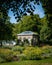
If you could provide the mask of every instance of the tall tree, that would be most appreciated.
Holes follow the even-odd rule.
[[[38,15],[33,15],[29,16],[24,16],[21,21],[18,22],[20,23],[14,24],[15,28],[13,28],[13,32],[14,36],[18,35],[16,34],[24,31],[29,31],[29,30],[34,32],[38,32],[39,34],[41,26],[40,27],[41,22],[40,24],[40,19]]]
[[[12,25],[9,20],[9,19],[8,15],[5,20],[3,17],[3,14],[1,14],[0,17],[0,42],[2,46],[2,41],[4,40],[8,40],[12,39]]]
[[[45,41],[49,41],[51,39],[49,39],[51,35],[51,31],[48,25],[48,21],[46,17],[45,17],[41,19],[41,25],[40,36],[40,40]]]
[[[47,17],[49,30],[47,31],[51,30],[50,31],[49,35],[50,33],[49,40],[51,40],[52,38],[52,0],[40,0],[42,3],[42,5],[45,11],[46,17]]]
[[[6,17],[5,12],[9,12],[8,11],[10,8],[12,12],[13,10],[14,15],[18,22],[19,18],[20,20],[22,16],[23,18],[23,15],[27,15],[27,12],[32,14],[35,9],[35,6],[30,3],[33,1],[33,3],[37,3],[39,6],[39,1],[43,2],[42,3],[42,5],[44,8],[46,16],[47,16],[49,29],[51,30],[51,33],[49,34],[51,34],[49,38],[51,39],[52,37],[51,38],[52,34],[52,0],[0,0],[0,12],[1,12],[5,15],[3,17],[7,18]],[[17,16],[16,17],[16,15],[17,15]]]

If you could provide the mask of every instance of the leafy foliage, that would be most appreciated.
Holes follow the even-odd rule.
[[[48,46],[38,47],[30,47],[32,46],[28,47],[27,46],[25,47],[20,46],[16,46],[11,49],[8,49],[0,48],[0,62],[4,62],[2,63],[6,62],[20,60],[28,60],[26,59],[31,60],[37,60],[44,59],[44,60],[48,58],[52,57],[52,46]],[[4,53],[4,51],[5,51],[5,52]]]
[[[0,48],[0,56],[3,60],[5,60],[5,63],[6,61],[11,61],[13,56],[12,54],[14,53],[10,50],[9,49],[2,49]],[[4,51],[6,51],[4,52]],[[4,62],[4,61],[3,62]]]
[[[12,33],[13,34],[12,32],[13,28],[12,30],[13,25],[10,23],[10,19],[7,15],[5,20],[4,16],[3,18],[4,14],[1,13],[2,15],[0,19],[0,43],[2,47],[2,40],[9,40],[13,39]],[[6,12],[6,14],[7,14],[7,13]]]
[[[20,23],[14,24],[15,29],[14,27],[13,30],[13,35],[16,36],[18,32],[19,33],[25,31],[26,31],[30,30],[34,32],[34,31],[39,33],[40,26],[41,22],[40,24],[40,19],[38,15],[35,15],[31,16],[24,16],[21,21],[18,22]]]
[[[3,0],[2,1],[0,0],[0,13],[2,13],[3,15],[0,14],[2,16],[0,17],[0,29],[1,29],[1,33],[0,34],[1,34],[1,39],[4,39],[4,37],[5,37],[5,39],[8,38],[7,36],[9,33],[6,33],[6,30],[5,30],[8,27],[8,25],[5,26],[5,23],[4,23],[7,18],[8,15],[7,16],[9,9],[11,9],[11,11],[13,11],[15,17],[17,19],[18,22],[20,19],[22,19],[23,15],[27,15],[27,12],[30,13],[31,15],[33,15],[33,12],[35,10],[35,6],[30,3],[33,2],[33,4],[37,3],[39,5],[39,0],[20,0],[18,1],[18,0]],[[44,27],[42,27],[42,30],[40,32],[41,33],[41,36],[40,37],[42,36],[42,37],[45,37],[41,39],[44,39],[44,40],[48,38],[48,40],[52,40],[52,7],[51,6],[52,6],[52,0],[40,0],[40,2],[42,2],[42,5],[45,11],[45,13],[48,20],[48,25],[47,25],[46,26],[44,25]],[[19,32],[21,32],[24,31],[26,28],[24,28],[24,30],[22,28],[21,26],[23,26],[23,25],[21,25],[19,26]],[[33,26],[32,29],[29,28],[29,26],[28,26],[28,30],[32,30],[32,29],[34,30],[36,28],[37,31],[37,26],[34,28]],[[20,27],[21,27],[21,31],[20,31]],[[11,29],[10,29],[10,33],[11,33]],[[44,36],[42,36],[42,32]],[[31,23],[27,22],[28,23],[31,24]],[[39,32],[39,29],[38,29],[38,32]],[[38,23],[36,23],[37,25]],[[9,36],[11,36],[10,34]],[[9,29],[10,27],[8,28]],[[5,36],[2,35],[5,35]],[[1,18],[1,17],[3,17]],[[34,23],[33,24],[34,25]],[[3,28],[4,27],[4,29]],[[9,31],[7,30],[7,31]],[[3,33],[3,32],[5,32]],[[31,21],[32,22],[32,21]],[[31,27],[31,26],[30,27]],[[38,27],[39,27],[39,26]],[[44,29],[45,28],[45,29]],[[3,30],[4,30],[4,31]],[[5,34],[4,34],[5,33]],[[6,35],[7,34],[7,35]],[[45,38],[46,37],[46,38]]]
[[[52,0],[40,0],[42,3],[43,9],[44,7],[45,12],[48,22],[48,26],[50,30],[50,35],[49,39],[52,39],[51,35],[52,37],[52,7],[51,9],[52,4]],[[52,43],[52,42],[51,41],[51,43]]]
[[[26,47],[26,49],[22,52],[26,55],[26,59],[29,59],[34,60],[34,59],[38,60],[46,58],[52,57],[52,52],[51,51],[52,47],[51,49],[49,46],[43,46],[42,48],[36,47]],[[31,52],[30,53],[30,51],[31,51]]]
[[[45,17],[41,19],[41,25],[40,36],[40,40],[41,40],[45,43],[46,40],[47,44],[51,44],[52,40],[51,42],[51,30],[48,24],[48,21],[46,17]]]
[[[35,1],[33,2],[38,2],[40,0],[34,0],[36,1],[32,0],[18,0],[20,1],[16,0],[3,0],[5,1],[1,0],[3,1],[0,0],[0,9],[1,7],[0,11],[4,13],[6,11],[7,12],[10,8],[12,12],[13,11],[15,18],[20,18],[18,20],[22,17],[20,16],[27,15],[27,13],[25,12],[32,13],[34,11],[35,7],[34,4],[32,9],[32,7],[30,3],[30,2]],[[2,8],[6,9],[3,11]],[[33,8],[34,8],[34,9],[33,10]],[[15,16],[16,15],[18,16]]]

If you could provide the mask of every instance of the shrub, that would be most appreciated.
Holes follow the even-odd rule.
[[[13,55],[15,56],[20,54],[20,52],[18,51],[13,51]]]
[[[42,49],[42,56],[43,58],[47,58],[52,57],[52,47],[50,46],[44,46],[40,49]]]
[[[11,49],[6,49],[0,48],[0,62],[6,62],[20,60],[38,60],[52,57],[52,46],[48,46],[38,47],[24,46],[26,47],[16,46]]]
[[[22,60],[26,60],[27,59],[25,54],[21,54],[17,56],[20,58],[18,59]]]
[[[19,51],[21,54],[25,48],[20,46],[16,46],[11,49],[14,51]]]
[[[36,60],[48,58],[52,57],[52,47],[48,46],[43,46],[45,47],[26,47],[26,48],[23,52],[26,56],[27,59],[31,59],[32,60],[36,59]]]
[[[0,49],[0,57],[8,62],[8,61],[12,61],[13,53],[14,52],[8,49]]]
[[[1,48],[6,49],[10,49],[11,50],[13,46],[6,46],[6,45]]]
[[[52,53],[52,48],[49,46],[43,46],[42,49],[42,53],[44,54],[48,54]]]
[[[27,58],[28,59],[33,60],[39,58],[40,58],[40,56],[42,53],[41,49],[37,47],[36,48],[32,47],[30,47],[26,48],[23,52],[25,54]]]
[[[0,63],[2,63],[6,62],[6,60],[0,57]]]

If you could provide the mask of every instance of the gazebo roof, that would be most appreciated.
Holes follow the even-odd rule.
[[[27,31],[23,32],[19,34],[16,35],[38,35],[38,34],[31,31]]]

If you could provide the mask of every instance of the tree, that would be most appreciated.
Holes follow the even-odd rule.
[[[35,7],[35,6],[30,3],[33,1],[35,3],[40,3],[38,1],[40,0],[34,0],[36,1],[32,0],[2,0],[3,1],[0,0],[0,11],[4,13],[5,13],[6,11],[7,13],[10,8],[12,12],[13,10],[14,15],[18,22],[19,18],[20,20],[22,16],[23,18],[23,15],[27,15],[27,13],[25,12],[32,13],[34,11]],[[4,9],[4,10],[1,9],[5,8]],[[33,7],[32,8],[32,6],[33,6]],[[16,17],[16,15],[17,15],[17,16]]]
[[[42,3],[42,5],[45,11],[45,14],[47,15],[47,19],[49,20],[50,24],[52,20],[52,7],[51,9],[52,5],[52,0],[40,0]],[[52,25],[52,24],[51,24],[51,25]]]
[[[50,36],[48,37],[50,41],[52,38],[52,0],[40,0],[42,3],[43,9],[44,7],[45,12],[48,22],[48,26],[49,30],[48,31],[50,30],[50,34],[49,32]]]
[[[38,32],[38,34],[40,30],[40,26],[41,22],[40,24],[40,19],[38,15],[32,15],[34,16],[30,15],[32,16],[24,16],[21,21],[18,22],[20,23],[14,24],[15,27],[13,29],[13,35],[16,36],[18,32],[19,33],[20,33],[24,31],[29,31],[29,30],[34,32]]]
[[[48,26],[47,25],[43,25],[40,31],[40,39],[43,41],[48,40],[48,39],[50,36],[50,32],[51,32]]]
[[[1,47],[2,45],[2,41],[5,40],[11,40],[12,38],[12,25],[9,20],[9,19],[8,15],[6,19],[5,19],[2,17],[0,17],[0,37]],[[3,16],[3,15],[2,14],[2,16]]]
[[[30,2],[32,2],[32,0],[29,1],[29,0],[19,0],[19,1],[18,0],[2,0],[2,1],[0,0],[0,12],[4,15],[2,15],[3,16],[2,19],[3,19],[3,21],[0,19],[0,23],[1,23],[0,25],[2,24],[3,25],[3,27],[5,26],[7,28],[5,25],[5,21],[6,21],[8,14],[9,9],[11,9],[11,11],[13,11],[15,17],[17,19],[17,21],[21,19],[21,17],[23,17],[23,15],[27,15],[27,13],[26,12],[31,13],[32,14],[33,11],[34,11],[33,8],[35,9],[35,6],[33,5],[33,8],[32,7],[31,5]],[[3,38],[2,34],[1,37]],[[4,36],[5,37],[5,36],[7,37],[6,35]],[[2,22],[4,22],[3,24]],[[18,15],[16,16],[16,15]],[[37,1],[36,1],[37,2]],[[28,8],[29,7],[29,8]],[[27,8],[27,9],[26,9]],[[1,27],[2,27],[2,26]],[[3,28],[2,28],[3,29]],[[5,30],[5,29],[4,29]],[[2,31],[3,32],[3,31]]]
[[[11,11],[13,11],[15,17],[15,15],[18,15],[15,18],[17,18],[18,20],[24,15],[28,14],[25,12],[32,13],[34,10],[35,9],[35,6],[29,3],[33,1],[33,3],[37,3],[39,5],[39,1],[42,2],[42,6],[44,7],[46,15],[47,14],[49,20],[51,20],[52,23],[52,9],[51,6],[52,6],[52,0],[2,0],[2,1],[0,0],[0,11],[5,12],[5,11],[8,12],[9,9],[11,9]],[[2,10],[4,8],[5,10]],[[32,6],[34,7],[32,8]],[[52,24],[50,24],[52,26]],[[21,8],[22,8],[22,9]],[[34,9],[33,8],[34,8]]]
[[[37,3],[39,5],[39,1],[41,1],[42,2],[42,5],[45,11],[45,13],[48,20],[48,26],[51,32],[50,33],[51,34],[50,36],[49,39],[51,39],[52,37],[51,37],[52,36],[52,0],[0,0],[0,12],[2,12],[3,13],[3,17],[5,20],[7,15],[5,13],[8,12],[9,9],[11,9],[11,11],[13,11],[14,15],[18,22],[18,20],[22,19],[23,15],[27,15],[27,11],[28,13],[31,13],[32,16],[33,12],[35,10],[35,6],[29,3],[33,1],[33,3]],[[20,7],[22,7],[20,8]],[[32,7],[34,7],[32,8]],[[33,9],[34,8],[34,9]],[[17,16],[16,16],[17,15]]]
[[[48,45],[48,43],[51,44],[51,43],[50,39],[51,41],[51,31],[49,26],[48,25],[48,21],[46,17],[45,17],[41,19],[41,25],[40,36],[40,40],[45,43],[46,41]]]

